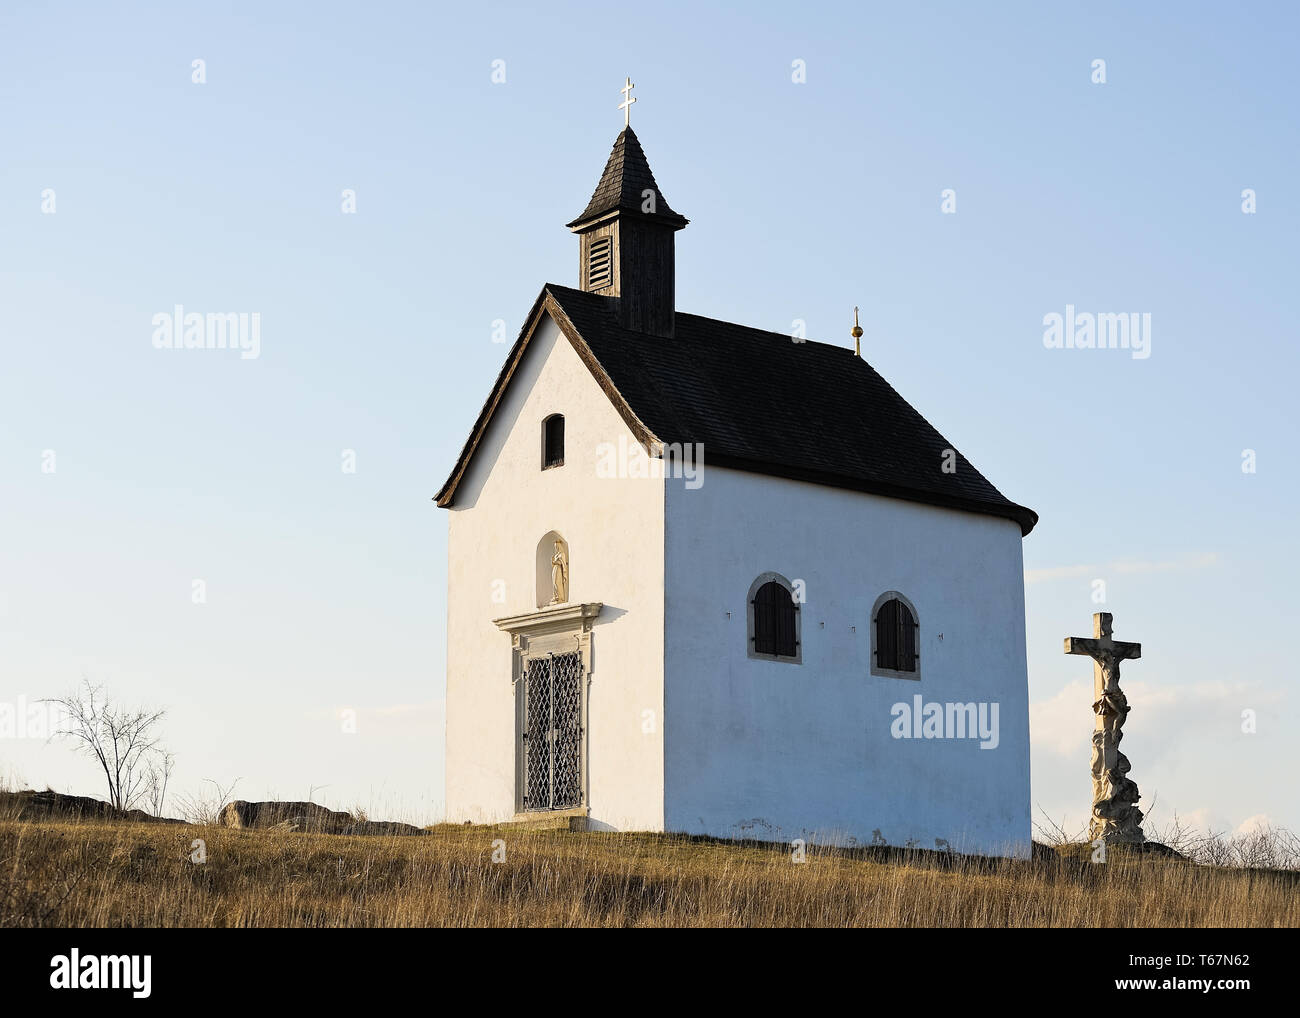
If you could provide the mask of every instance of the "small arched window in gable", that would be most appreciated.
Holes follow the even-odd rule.
[[[774,573],[765,573],[758,578],[751,588],[749,604],[749,655],[763,659],[788,661],[799,663],[801,659],[799,606],[795,599],[792,585],[783,577]]]
[[[563,414],[553,414],[545,419],[543,423],[543,469],[560,466],[564,464],[565,420]]]
[[[899,593],[890,591],[878,598],[873,612],[872,649],[872,673],[896,677],[919,678],[919,648],[917,615],[911,603]]]

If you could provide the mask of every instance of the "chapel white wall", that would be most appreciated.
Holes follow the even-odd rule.
[[[446,776],[447,820],[487,823],[509,820],[515,813],[515,708],[510,637],[496,628],[491,619],[535,611],[536,546],[541,537],[554,529],[569,543],[571,602],[603,602],[605,607],[592,630],[593,670],[588,711],[589,812],[596,828],[663,830],[663,711],[664,487],[662,479],[597,477],[597,451],[600,443],[635,445],[630,431],[571,345],[548,316],[544,316],[459,488],[449,514]],[[566,416],[564,466],[542,471],[542,420],[556,411]],[[505,580],[505,603],[492,602],[493,581]]]
[[[1017,524],[997,518],[707,466],[703,486],[689,491],[680,479],[666,482],[665,821],[668,830],[727,837],[871,843],[876,831],[890,844],[934,848],[940,838],[959,851],[1027,856],[1031,839],[1028,710],[1021,533]],[[747,655],[746,595],[755,577],[769,570],[805,582],[807,602],[802,606],[802,665],[750,659]],[[977,740],[895,740],[890,733],[892,705],[920,693],[928,701],[999,703],[998,748],[981,749]],[[901,591],[917,606],[920,626],[920,681],[871,675],[870,613],[878,594]]]

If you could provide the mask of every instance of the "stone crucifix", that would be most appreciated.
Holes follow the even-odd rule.
[[[1112,614],[1095,612],[1093,638],[1066,638],[1063,645],[1065,654],[1084,655],[1094,659],[1095,701],[1093,705],[1095,728],[1092,737],[1091,771],[1093,782],[1093,801],[1090,825],[1090,838],[1107,842],[1143,843],[1145,838],[1140,826],[1144,813],[1135,805],[1141,798],[1136,783],[1127,777],[1131,763],[1119,749],[1123,726],[1130,709],[1119,684],[1121,660],[1141,658],[1141,644],[1113,641],[1112,636]]]

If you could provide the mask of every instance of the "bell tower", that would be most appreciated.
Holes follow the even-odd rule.
[[[637,136],[630,127],[630,104],[637,101],[629,96],[621,107],[625,112],[625,127],[616,139],[604,171],[585,211],[566,226],[580,237],[579,287],[583,290],[617,298],[619,318],[625,329],[670,338],[674,331],[675,268],[674,261],[675,232],[686,227],[689,221],[671,209],[660,191]],[[623,91],[628,94],[633,86],[629,80]]]

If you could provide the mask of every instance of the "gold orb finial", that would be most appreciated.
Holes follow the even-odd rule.
[[[863,330],[860,326],[858,320],[858,313],[859,309],[856,305],[854,309],[855,319],[855,323],[851,331],[851,335],[855,338],[855,355],[860,356],[860,340],[863,334]]]

